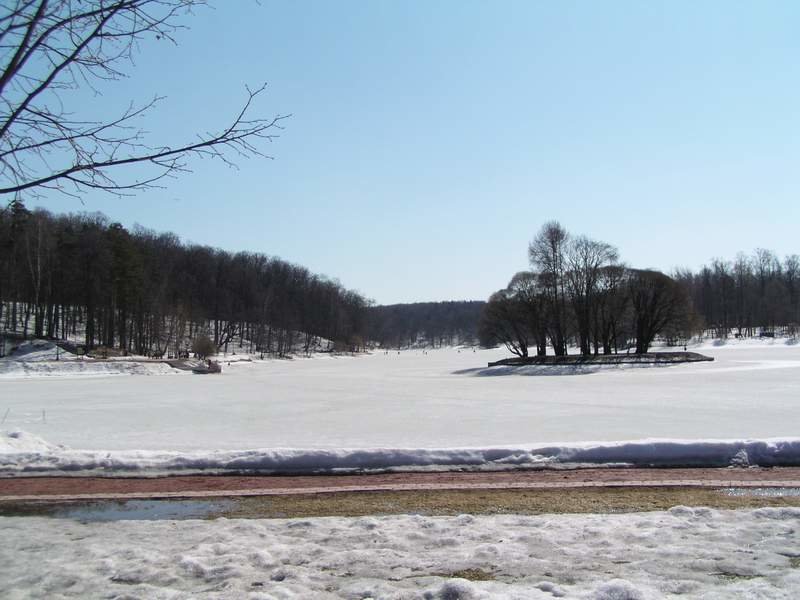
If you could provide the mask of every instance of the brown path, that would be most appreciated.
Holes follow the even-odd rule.
[[[358,475],[258,476],[180,476],[149,478],[55,477],[29,477],[0,479],[0,501],[121,499],[128,498],[173,498],[310,494],[346,492],[432,490],[492,490],[615,487],[800,487],[800,467],[781,468],[620,469],[602,469],[486,472],[425,472]]]

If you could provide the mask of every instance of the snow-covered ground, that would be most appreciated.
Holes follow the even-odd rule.
[[[5,379],[33,378],[48,377],[54,378],[73,377],[106,377],[124,375],[164,375],[187,374],[161,362],[148,362],[101,360],[82,359],[70,360],[59,359],[59,361],[0,361],[0,383]]]
[[[506,356],[504,351],[441,350],[377,353],[367,356],[225,363],[222,376],[43,377],[0,380],[0,459],[6,472],[27,463],[35,468],[151,467],[306,468],[315,465],[330,467],[370,467],[493,462],[497,464],[538,464],[553,461],[648,462],[664,457],[682,463],[739,460],[798,458],[800,451],[800,346],[772,339],[691,348],[715,356],[716,362],[672,366],[603,368],[577,374],[569,368],[551,371],[564,376],[545,376],[541,368],[486,369],[486,363]],[[89,452],[67,452],[57,445]],[[631,440],[650,440],[644,443],[619,444]],[[728,440],[724,444],[701,440]]]
[[[676,596],[706,599],[795,599],[800,588],[800,510],[787,508],[732,511],[677,507],[665,512],[606,515],[590,515],[320,518],[287,520],[131,521],[85,524],[41,518],[0,518],[0,595],[4,598],[246,598],[255,599],[308,598],[458,600],[580,598],[590,600],[646,600]]]
[[[11,355],[0,359],[0,380],[9,379],[52,377],[105,377],[119,375],[157,375],[180,374],[185,372],[175,369],[162,362],[150,361],[142,357],[133,357],[120,360],[113,358],[98,360],[79,356],[56,347],[54,343],[43,340],[25,341],[17,347]]]

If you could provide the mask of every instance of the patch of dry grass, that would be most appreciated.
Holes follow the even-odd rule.
[[[431,575],[433,576],[447,578],[447,579],[454,578],[459,578],[471,581],[493,581],[496,579],[494,574],[477,568],[469,568],[445,573],[435,573]]]
[[[598,488],[531,490],[457,490],[378,492],[353,492],[241,498],[234,508],[216,516],[235,518],[290,518],[328,516],[350,516],[412,514],[437,515],[480,514],[610,513],[665,510],[677,505],[700,506],[722,509],[755,508],[769,506],[800,506],[800,496],[774,497],[730,496],[717,489],[669,487],[619,488]]]
[[[729,495],[720,489],[681,487],[589,487],[539,490],[450,490],[350,492],[228,498],[222,503],[210,498],[203,500],[212,504],[204,518],[298,518],[332,516],[344,517],[374,515],[419,514],[426,515],[491,514],[517,514],[526,515],[572,513],[615,513],[665,510],[677,505],[700,506],[721,509],[739,509],[763,507],[800,506],[800,496],[763,496]],[[107,502],[37,502],[0,502],[0,516],[59,516],[65,508],[78,508],[103,504]],[[800,568],[800,558],[790,558],[793,568]]]

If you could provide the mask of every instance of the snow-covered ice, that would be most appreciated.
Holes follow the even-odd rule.
[[[800,346],[769,341],[697,348],[717,361],[664,367],[606,368],[587,374],[553,377],[522,369],[486,377],[486,363],[506,355],[501,351],[444,350],[379,353],[368,356],[232,363],[221,376],[77,377],[6,379],[0,381],[0,459],[6,471],[24,467],[67,470],[83,468],[239,468],[380,467],[441,464],[539,465],[554,462],[658,462],[720,464],[739,462],[774,464],[797,459],[800,430]]]
[[[675,596],[713,600],[769,598],[793,600],[800,589],[800,508],[721,511],[702,508],[677,507],[663,512],[604,515],[489,516],[426,517],[412,516],[275,520],[127,521],[82,524],[72,521],[41,518],[0,518],[0,595],[4,598],[248,598],[255,599],[308,598],[457,600],[578,598],[589,600],[651,600]]]

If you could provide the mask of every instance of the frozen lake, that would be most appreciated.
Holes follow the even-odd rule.
[[[621,368],[579,375],[546,376],[537,371],[487,377],[481,369],[489,362],[508,355],[504,350],[454,350],[391,352],[358,357],[320,358],[233,364],[220,376],[169,375],[98,377],[48,377],[0,380],[0,417],[6,415],[0,430],[25,430],[49,442],[86,450],[192,450],[270,448],[420,448],[508,446],[557,442],[637,440],[642,438],[715,439],[796,437],[800,432],[800,347],[776,343],[699,347],[717,361],[666,367]]]

